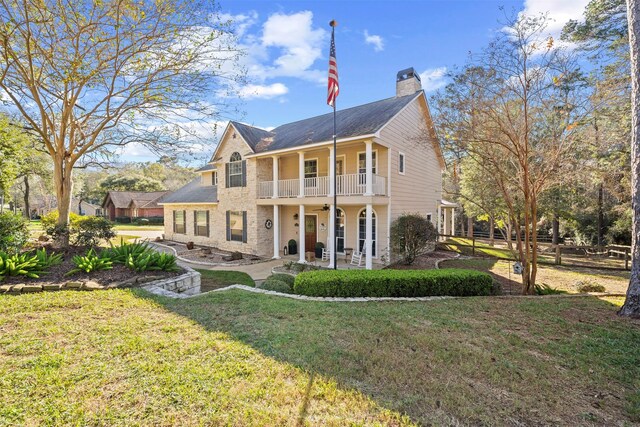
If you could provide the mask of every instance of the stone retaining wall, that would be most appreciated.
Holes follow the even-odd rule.
[[[187,270],[185,274],[175,277],[170,278],[147,283],[142,286],[143,289],[155,294],[175,298],[184,298],[195,295],[200,294],[201,286],[201,274],[189,267],[181,264],[181,267]]]

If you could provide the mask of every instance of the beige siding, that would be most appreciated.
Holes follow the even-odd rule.
[[[389,178],[391,182],[391,191],[390,200],[392,220],[404,212],[415,212],[425,215],[430,212],[435,220],[437,209],[437,204],[441,198],[442,186],[442,176],[439,161],[430,139],[425,140],[426,131],[425,108],[419,101],[414,101],[385,127],[380,134],[380,141],[389,146],[390,165]],[[405,153],[405,175],[400,175],[399,170],[399,152]]]

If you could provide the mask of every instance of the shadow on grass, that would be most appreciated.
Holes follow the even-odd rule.
[[[234,290],[183,300],[173,300],[136,291],[140,297],[153,299],[168,310],[191,319],[210,331],[224,332],[271,358],[301,368],[311,376],[301,405],[297,425],[304,425],[313,399],[311,388],[316,374],[333,379],[343,388],[360,392],[370,397],[380,406],[406,415],[419,424],[500,424],[506,422],[520,424],[618,424],[640,419],[640,326],[616,317],[613,303],[593,297],[556,299],[517,299],[471,298],[422,303],[317,303],[246,293]]]

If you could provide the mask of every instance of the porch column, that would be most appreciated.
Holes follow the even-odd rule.
[[[305,207],[302,203],[299,207],[299,243],[298,247],[299,251],[299,263],[306,263],[305,256],[305,250],[306,252],[305,243]]]
[[[327,247],[330,253],[330,259],[328,267],[333,269],[334,265],[334,261],[335,241],[335,224],[336,214],[335,205],[331,204],[329,212],[329,221],[328,236]]]
[[[366,227],[365,234],[366,232],[365,245],[365,268],[369,270],[372,269],[372,251],[373,247],[372,242],[372,230],[373,232],[372,221],[373,220],[372,213],[373,213],[371,204],[366,204]]]
[[[372,141],[368,140],[365,142],[366,150],[365,155],[366,153],[366,183],[365,196],[373,196],[373,158]]]
[[[273,166],[272,165],[273,171],[273,189],[272,198],[278,198],[279,196],[278,191],[279,193],[279,187],[278,183],[279,179],[279,160],[278,156],[272,156]]]
[[[455,209],[453,208],[450,209],[451,225],[451,234],[454,235],[455,235]]]
[[[274,249],[273,259],[280,259],[280,205],[274,205],[273,208],[274,209],[273,216],[273,251]]]
[[[298,197],[304,197],[305,195],[304,171],[304,154],[303,152],[299,152],[299,193]],[[302,206],[301,209],[303,209]]]
[[[329,186],[328,195],[329,197],[333,197],[334,193],[335,171],[335,158],[336,154],[334,151],[333,146],[329,146]]]
[[[442,213],[442,209],[440,205],[438,205],[437,212],[437,229],[438,239],[440,235],[443,234],[443,231],[441,227],[441,221],[442,223],[441,217]]]

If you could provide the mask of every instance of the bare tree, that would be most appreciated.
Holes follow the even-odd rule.
[[[523,265],[523,293],[535,293],[538,253],[537,226],[539,215],[538,207],[540,195],[554,182],[566,158],[574,155],[576,126],[585,115],[587,102],[582,92],[581,76],[571,56],[556,45],[551,37],[544,37],[548,17],[520,15],[508,23],[486,49],[458,74],[437,100],[437,119],[445,149],[454,152],[458,158],[469,158],[484,171],[484,179],[492,180],[503,202],[516,239],[514,249],[516,257]]]
[[[627,11],[632,79],[632,139],[631,144],[632,154],[631,159],[632,187],[632,264],[630,281],[625,302],[619,312],[621,316],[640,317],[640,195],[640,68],[640,0],[627,0]]]
[[[74,166],[108,155],[118,148],[132,142],[143,144],[156,151],[184,149],[190,135],[198,131],[197,122],[212,122],[225,111],[224,103],[206,102],[205,97],[234,87],[233,82],[240,74],[234,64],[238,56],[228,22],[219,22],[215,6],[207,1],[173,0],[140,1],[126,0],[81,1],[71,0],[0,0],[0,87],[14,109],[43,143],[53,162],[55,191],[58,201],[60,227],[68,224]]]

